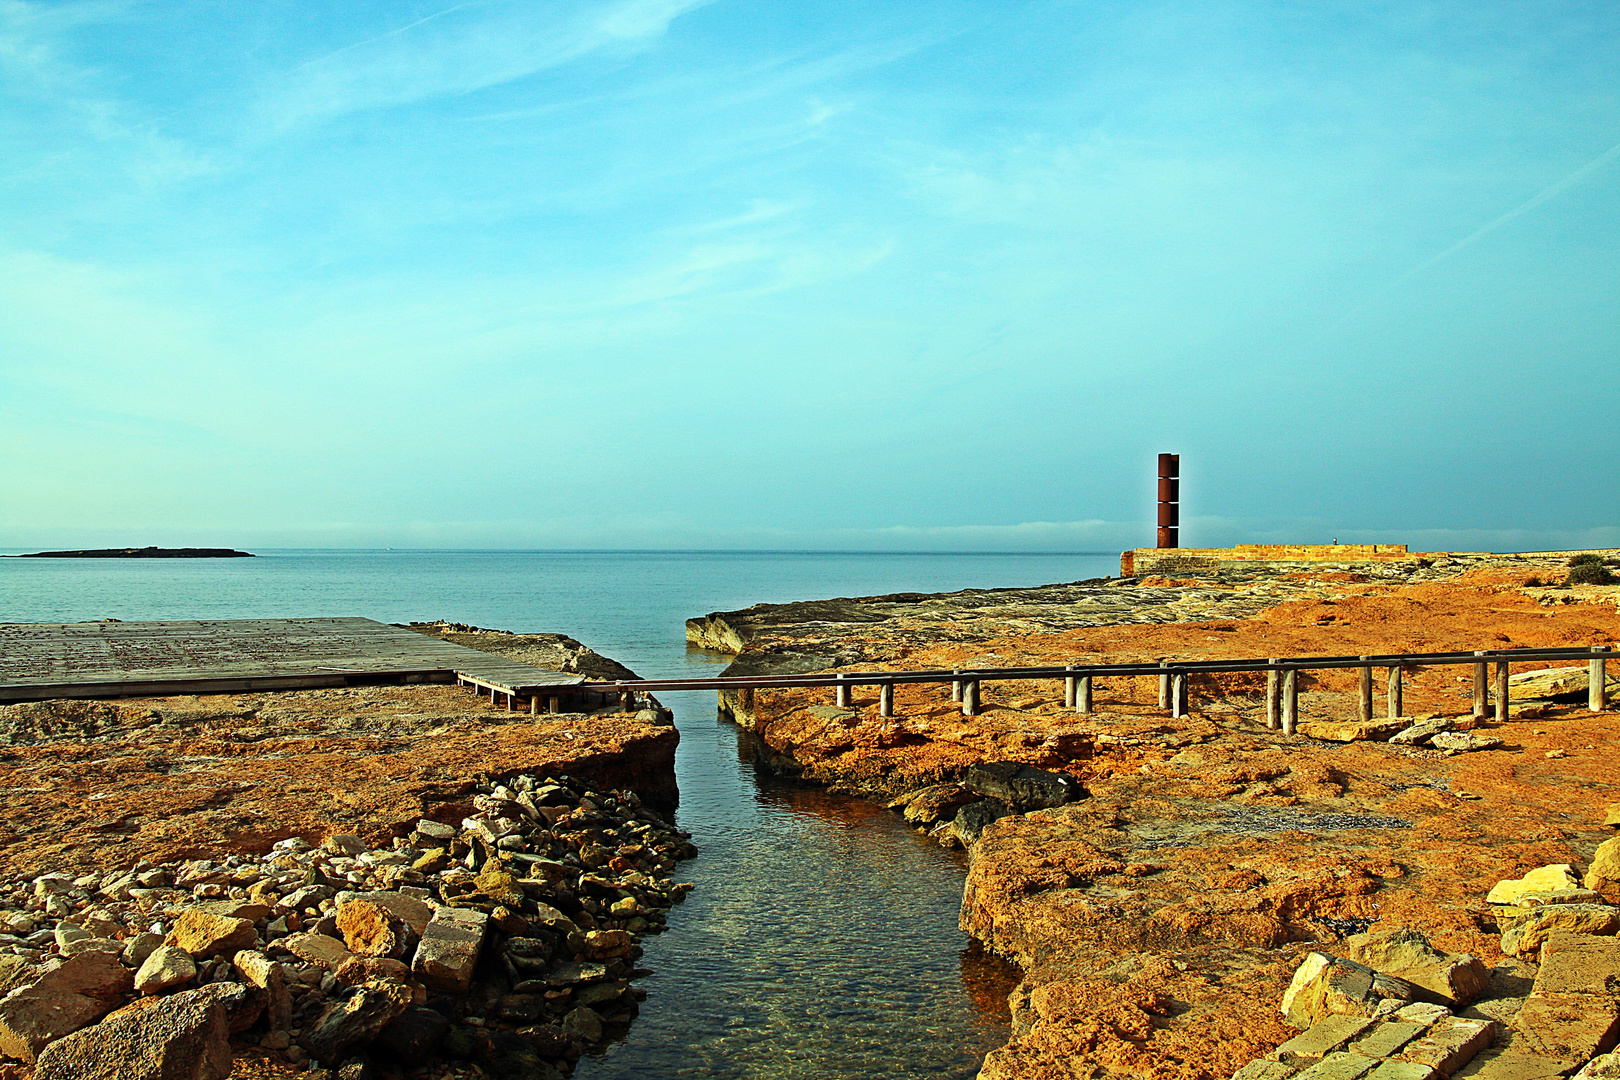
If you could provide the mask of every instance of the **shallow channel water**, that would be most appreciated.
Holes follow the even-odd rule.
[[[646,940],[647,999],[626,1040],[580,1062],[577,1080],[810,1078],[838,1080],[974,1077],[985,1052],[1006,1041],[1012,968],[975,952],[956,924],[963,879],[963,859],[924,839],[882,807],[779,781],[756,771],[748,734],[718,719],[713,692],[659,695],[674,711],[682,739],[677,756],[681,825],[692,832],[701,854],[676,872],[697,887],[671,914],[669,932]],[[0,560],[0,621],[36,622],[357,615],[391,623],[440,618],[517,632],[565,632],[648,677],[697,676],[716,672],[728,659],[684,647],[684,618],[759,602],[1071,581],[1118,571],[1113,557],[1078,555],[869,555],[842,553],[412,552],[303,551],[232,560]]]

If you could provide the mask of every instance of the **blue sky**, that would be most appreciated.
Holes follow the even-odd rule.
[[[1183,454],[1183,544],[1346,539],[1479,550],[1620,544],[1620,6],[1550,2],[1311,3],[765,3],[672,1],[344,3],[0,2],[0,546],[148,543],[256,546],[700,547],[1107,550],[1152,543],[1154,454]]]

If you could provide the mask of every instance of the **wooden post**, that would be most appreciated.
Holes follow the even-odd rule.
[[[835,687],[835,705],[840,708],[852,708],[852,686],[848,683],[846,674],[840,672],[837,676],[838,681]]]
[[[952,702],[961,702],[963,699],[963,690],[964,684],[961,679],[953,679],[951,683],[951,698]],[[960,675],[960,669],[953,669],[953,675]]]
[[[1477,718],[1483,718],[1486,714],[1488,678],[1488,664],[1482,660],[1474,663],[1473,678],[1472,715]],[[1476,656],[1485,656],[1485,651],[1475,651]]]
[[[894,694],[895,688],[893,682],[885,682],[880,685],[880,717],[891,717],[895,716],[894,703]]]
[[[1402,670],[1399,665],[1392,665],[1388,670],[1387,709],[1389,718],[1397,718],[1403,715],[1402,686]]]
[[[1272,731],[1280,728],[1280,709],[1283,671],[1277,666],[1279,662],[1276,658],[1268,659],[1266,698],[1266,727]]]
[[[1172,717],[1181,718],[1186,716],[1188,709],[1189,692],[1188,685],[1188,675],[1184,672],[1176,672],[1172,677]]]
[[[980,705],[980,683],[976,680],[967,680],[963,682],[962,693],[962,713],[966,716],[974,716],[978,714]]]
[[[538,705],[539,699],[538,694],[531,692],[529,700],[529,715],[538,715]]]
[[[1160,708],[1169,708],[1171,703],[1171,676],[1167,670],[1159,675],[1159,693],[1158,704]],[[1169,665],[1169,661],[1162,661],[1159,667],[1167,669]]]
[[[1593,712],[1603,712],[1606,706],[1606,660],[1604,655],[1608,650],[1603,647],[1593,647],[1594,656],[1589,662],[1589,710]]]
[[[1073,709],[1075,705],[1077,686],[1077,677],[1071,673],[1064,678],[1064,707]],[[1073,671],[1072,667],[1065,670]]]
[[[1373,673],[1372,668],[1370,664],[1359,669],[1360,674],[1359,687],[1360,691],[1359,718],[1364,722],[1371,721],[1373,713]],[[1365,661],[1370,658],[1364,655],[1358,658]]]
[[[635,695],[633,691],[625,690],[622,695],[622,708],[624,712],[631,712],[635,711]]]
[[[1295,734],[1298,716],[1298,669],[1290,667],[1284,670],[1283,676],[1281,729],[1284,735],[1291,736]]]
[[[1498,723],[1505,723],[1509,717],[1509,662],[1501,659],[1496,666],[1495,694],[1496,702],[1496,718]]]
[[[1089,714],[1094,711],[1093,702],[1092,676],[1088,675],[1078,676],[1077,681],[1075,703],[1075,712],[1082,714]]]

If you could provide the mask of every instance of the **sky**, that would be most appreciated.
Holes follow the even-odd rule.
[[[1343,540],[1469,551],[1620,545],[1620,5],[1547,0],[1087,2],[564,0],[374,3],[0,0],[0,547],[215,545],[247,547],[682,548],[1106,551],[1153,544],[1155,455],[1182,454],[1182,545]]]

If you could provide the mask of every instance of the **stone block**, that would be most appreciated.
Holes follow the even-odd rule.
[[[1336,1052],[1323,1057],[1320,1061],[1297,1074],[1297,1080],[1360,1080],[1380,1064],[1379,1060],[1353,1053],[1343,1052]]]
[[[1504,954],[1534,961],[1539,956],[1542,946],[1555,929],[1596,936],[1613,935],[1620,930],[1620,909],[1606,905],[1585,903],[1551,904],[1535,908],[1519,918],[1502,936],[1501,947]]]
[[[1620,893],[1620,835],[1609,839],[1598,847],[1589,866],[1584,879],[1585,888],[1605,893]]]
[[[1440,1020],[1419,1038],[1410,1043],[1399,1052],[1398,1060],[1428,1065],[1445,1077],[1449,1077],[1469,1062],[1482,1050],[1490,1046],[1496,1030],[1495,1021],[1475,1020],[1453,1017]]]
[[[1241,1068],[1233,1075],[1232,1080],[1289,1080],[1299,1072],[1298,1065],[1261,1058],[1251,1062]]]
[[[1431,1003],[1419,1002],[1402,1007],[1393,1014],[1400,1021],[1420,1024],[1427,1028],[1452,1014],[1448,1008]]]
[[[1514,1046],[1550,1059],[1583,1061],[1613,1046],[1620,1031],[1620,1002],[1603,995],[1537,991],[1526,1000],[1514,1020],[1513,1029],[1517,1034]]]
[[[1433,1080],[1441,1075],[1434,1068],[1426,1064],[1396,1060],[1386,1060],[1366,1076],[1366,1080]]]
[[[1575,1064],[1510,1050],[1484,1050],[1474,1060],[1455,1074],[1453,1080],[1560,1080],[1575,1068]]]
[[[172,945],[164,945],[152,951],[142,964],[135,976],[134,988],[142,994],[156,994],[191,981],[197,975],[197,967],[191,955],[184,950]]]
[[[1415,929],[1401,928],[1355,935],[1344,942],[1345,956],[1387,975],[1398,977],[1427,992],[1430,999],[1449,1005],[1464,1004],[1481,994],[1490,983],[1491,970],[1471,954],[1447,954],[1433,948],[1423,934]]]
[[[1427,1025],[1402,1021],[1386,1021],[1378,1024],[1364,1035],[1349,1044],[1349,1051],[1373,1058],[1382,1058],[1391,1056],[1422,1034],[1427,1029]]]
[[[100,1019],[123,1003],[123,997],[133,988],[133,977],[116,956],[98,951],[71,958],[30,985],[9,994],[0,1004],[0,1053],[22,1061],[33,1062],[46,1046]]]
[[[125,1010],[101,1023],[72,1033],[52,1043],[40,1053],[34,1074],[36,1080],[222,1080],[233,1070],[226,1013],[207,987],[153,1000],[149,1007]]]
[[[1533,993],[1594,993],[1620,999],[1620,937],[1583,935],[1560,929],[1551,932],[1542,949],[1541,965],[1533,986]]]
[[[1492,904],[1515,904],[1525,893],[1555,891],[1577,888],[1581,886],[1570,864],[1550,864],[1531,871],[1519,879],[1509,879],[1500,881],[1487,893],[1486,902]]]
[[[1349,1043],[1363,1034],[1375,1024],[1371,1019],[1359,1016],[1331,1015],[1279,1046],[1273,1056],[1278,1060],[1296,1064],[1313,1063],[1327,1055],[1344,1049]]]
[[[412,964],[412,970],[431,991],[460,995],[468,991],[488,927],[489,916],[481,911],[468,908],[442,907],[437,910],[423,933]]]
[[[1376,972],[1363,964],[1313,951],[1302,961],[1283,997],[1281,1011],[1289,1023],[1300,1028],[1308,1028],[1327,1016],[1338,1015],[1372,1016],[1381,1000],[1392,999],[1408,1002],[1427,995],[1406,980]]]

